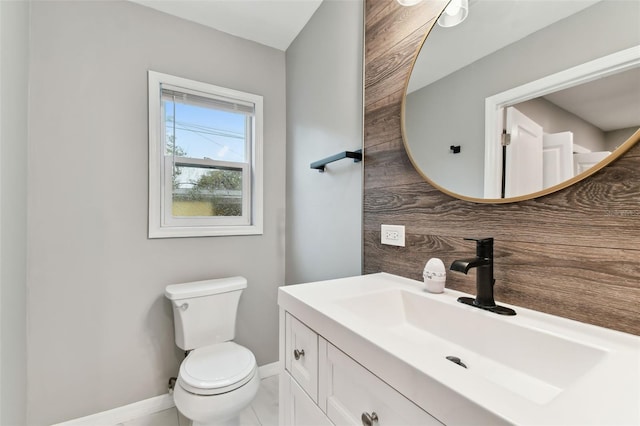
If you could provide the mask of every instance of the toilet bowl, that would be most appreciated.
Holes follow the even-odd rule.
[[[186,417],[192,420],[195,425],[230,425],[237,424],[238,414],[251,403],[259,388],[259,381],[256,362],[253,354],[247,349],[233,342],[226,342],[197,349],[191,352],[180,366],[180,371],[174,392],[174,401],[179,411]]]
[[[250,350],[234,342],[236,313],[241,292],[246,286],[246,280],[240,277],[171,285],[166,288],[165,294],[172,302],[177,346],[190,352],[181,364],[173,395],[176,407],[184,416],[193,421],[193,426],[218,425],[238,425],[238,415],[251,403],[257,392],[260,383],[255,357]]]

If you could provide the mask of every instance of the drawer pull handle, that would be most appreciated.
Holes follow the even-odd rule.
[[[294,356],[295,360],[299,360],[300,358],[301,357],[305,355],[305,353],[303,349],[301,350],[295,349],[294,352]]]
[[[361,417],[362,423],[363,426],[371,426],[375,423],[377,424],[379,419],[377,415],[374,411],[370,414],[366,412],[364,412]]]

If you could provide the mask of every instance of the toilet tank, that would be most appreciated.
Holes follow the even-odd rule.
[[[237,308],[242,290],[247,287],[247,280],[243,277],[234,277],[177,284],[167,286],[165,290],[165,296],[171,301],[174,317],[175,341],[177,346],[184,350],[189,350],[234,339]]]

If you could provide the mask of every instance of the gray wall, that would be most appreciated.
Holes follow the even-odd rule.
[[[0,351],[0,425],[25,425],[26,374],[26,212],[27,168],[27,135],[28,53],[29,3],[0,1],[0,156]]]
[[[325,0],[300,34],[286,52],[287,70],[287,238],[286,283],[291,284],[361,274],[361,246],[362,166],[346,159],[330,164],[324,174],[309,168],[310,163],[346,150],[354,150],[362,148],[362,84],[363,8],[362,1],[341,1]]]
[[[570,130],[573,134],[573,143],[577,144],[592,151],[606,151],[605,133],[601,129],[547,100],[542,97],[540,97],[514,105],[515,108],[541,126],[545,133],[556,133]]]
[[[640,43],[640,34],[637,29],[640,4],[636,1],[606,1],[595,5],[575,15],[550,26],[477,61],[460,70],[413,93],[408,96],[405,116],[407,137],[410,142],[412,157],[434,182],[459,194],[475,197],[483,197],[484,161],[484,138],[485,98],[553,73]],[[462,146],[461,154],[451,155],[448,147],[453,144]],[[421,54],[428,54],[428,37]]]
[[[32,425],[49,424],[106,410],[166,393],[167,379],[176,375],[182,355],[174,344],[171,307],[162,294],[167,284],[243,274],[249,282],[240,304],[236,340],[253,350],[260,365],[277,361],[277,286],[284,284],[285,140],[285,52],[252,43],[128,2],[70,2],[34,2],[32,6],[28,212],[28,391],[27,424]],[[147,239],[147,69],[199,80],[264,96],[264,167],[265,171],[264,236]]]
[[[617,148],[633,135],[636,131],[640,130],[636,127],[632,127],[630,128],[622,129],[606,132],[605,133],[605,140],[606,150],[613,151]]]

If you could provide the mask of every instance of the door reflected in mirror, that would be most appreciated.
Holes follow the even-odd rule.
[[[451,28],[433,27],[416,59],[408,85],[403,110],[403,127],[405,147],[416,169],[432,184],[450,195],[479,202],[511,202],[543,195],[565,187],[584,178],[608,164],[632,146],[640,137],[640,35],[637,29],[640,7],[638,0],[571,1],[478,0],[470,2],[469,16],[461,25]],[[452,148],[461,147],[456,154]]]

